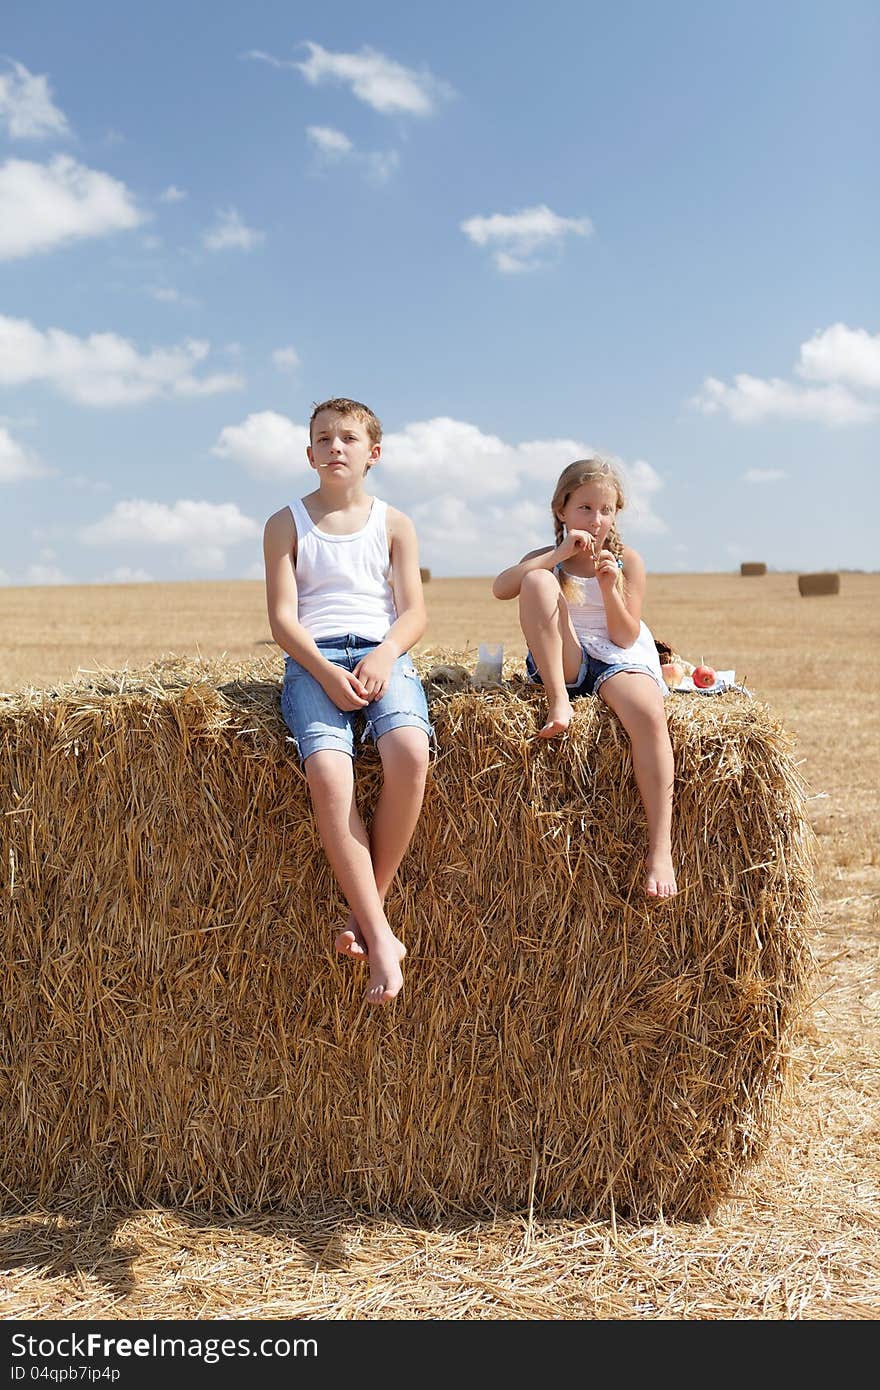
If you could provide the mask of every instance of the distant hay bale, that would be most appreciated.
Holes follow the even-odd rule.
[[[834,595],[840,592],[840,574],[835,572],[820,572],[818,573],[803,574],[798,576],[798,588],[800,595],[805,596]]]
[[[420,573],[421,579],[423,583],[429,582],[431,578],[431,572],[429,568],[421,568]]]
[[[764,706],[734,692],[711,700],[672,696],[667,706],[676,762],[675,850],[682,892],[669,903],[648,903],[641,889],[646,834],[625,733],[601,700],[577,700],[569,737],[554,744],[536,740],[544,695],[518,676],[496,691],[432,687],[431,712],[438,740],[421,820],[386,906],[408,949],[403,993],[384,1010],[365,1005],[366,967],[335,955],[331,941],[347,914],[315,834],[306,788],[279,713],[280,662],[271,656],[237,668],[170,660],[138,673],[94,673],[76,685],[0,698],[0,766],[5,1050],[0,1117],[0,1181],[9,1195],[105,1204],[123,1201],[239,1211],[324,1197],[366,1210],[400,1209],[432,1219],[510,1210],[674,1218],[708,1216],[765,1146],[784,1093],[791,1039],[811,975],[810,930],[815,910],[811,834],[789,738]],[[358,793],[368,813],[379,787],[379,757],[370,749],[357,762]]]
[[[741,576],[762,576],[767,574],[767,565],[763,562],[743,562],[740,566],[740,572]]]

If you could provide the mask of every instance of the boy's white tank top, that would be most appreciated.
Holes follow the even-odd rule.
[[[386,526],[387,503],[374,497],[367,523],[360,531],[343,535],[332,535],[319,530],[311,519],[302,501],[294,500],[290,504],[297,532],[296,572],[299,622],[316,638],[353,634],[372,641],[382,642],[397,615],[391,583],[391,566]]]

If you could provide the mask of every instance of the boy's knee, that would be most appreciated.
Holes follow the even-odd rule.
[[[420,729],[407,726],[390,732],[378,743],[386,775],[390,772],[394,775],[411,781],[424,780],[426,775],[429,761],[429,745],[427,735]]]

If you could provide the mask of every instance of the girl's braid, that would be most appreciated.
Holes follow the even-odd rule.
[[[617,530],[616,519],[612,524],[604,543],[604,547],[610,551],[618,562],[618,571],[614,585],[622,591],[624,587],[624,572],[620,563],[623,557],[623,543]]]

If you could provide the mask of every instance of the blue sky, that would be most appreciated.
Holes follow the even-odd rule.
[[[382,419],[386,439],[370,487],[416,520],[423,562],[436,575],[491,575],[552,535],[548,504],[559,471],[594,449],[618,459],[630,494],[619,529],[655,572],[729,570],[758,559],[777,569],[876,568],[880,366],[877,149],[880,12],[874,0],[626,3],[326,3],[318,8],[279,0],[119,3],[5,0],[0,38],[0,581],[9,585],[262,577],[261,530],[269,513],[314,485],[303,453],[312,403],[339,394],[367,401]]]

